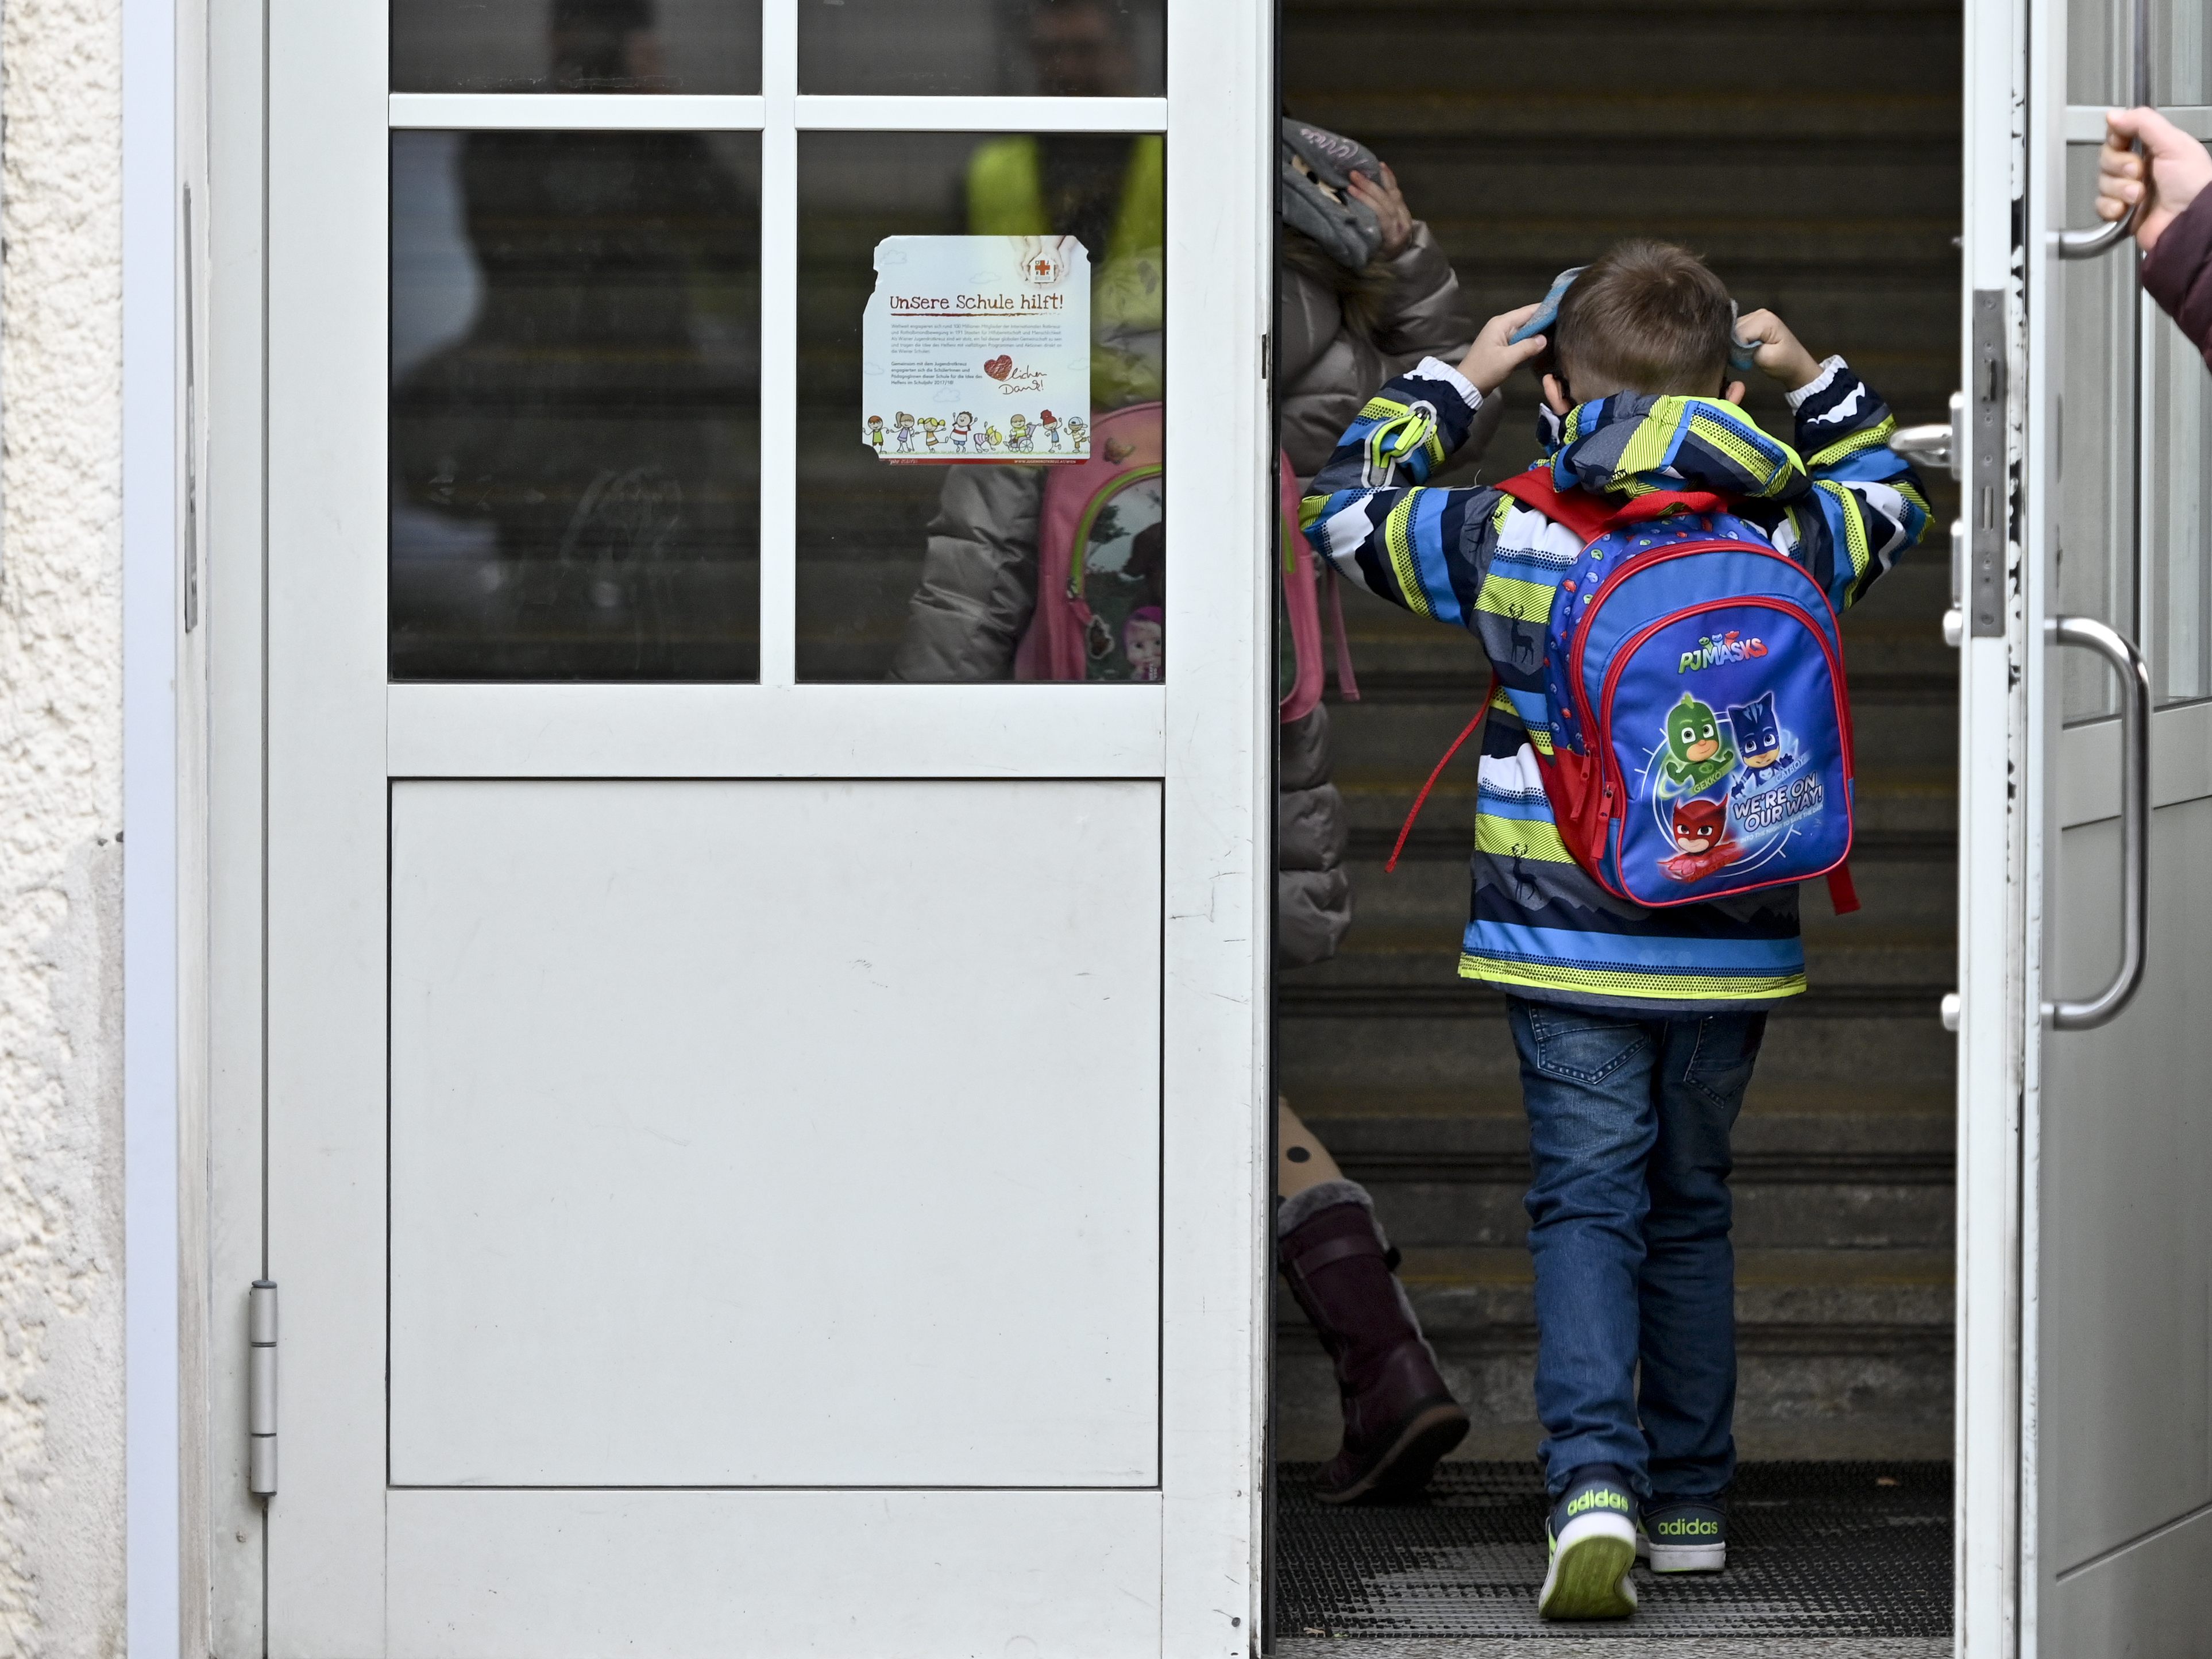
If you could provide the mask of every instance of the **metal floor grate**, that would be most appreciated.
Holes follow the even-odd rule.
[[[1656,1577],[1638,1569],[1638,1614],[1623,1626],[1547,1625],[1534,1616],[1534,1597],[1546,1568],[1544,1488],[1534,1464],[1458,1462],[1439,1468],[1425,1503],[1399,1507],[1332,1509],[1311,1496],[1315,1465],[1281,1465],[1276,1529],[1278,1638],[1429,1638],[1481,1636],[1589,1639],[1610,1631],[1647,1638],[1949,1638],[1952,1627],[1951,1471],[1948,1463],[1748,1463],[1741,1467],[1730,1498],[1729,1565],[1723,1574]]]

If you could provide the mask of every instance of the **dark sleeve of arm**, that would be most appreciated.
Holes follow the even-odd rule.
[[[1408,244],[1387,264],[1393,282],[1375,336],[1376,345],[1388,357],[1417,359],[1426,355],[1453,362],[1463,356],[1474,337],[1455,270],[1426,223],[1416,222]]]
[[[951,467],[928,536],[921,574],[888,676],[897,682],[960,682],[1008,678],[1017,645],[1035,609],[1037,524],[1044,477],[1042,467],[971,465]]]
[[[2205,190],[2171,222],[2142,264],[2142,284],[2163,310],[2174,319],[2183,332],[2212,364],[2212,190]]]

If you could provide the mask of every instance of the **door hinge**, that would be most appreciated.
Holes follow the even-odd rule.
[[[249,1431],[249,1492],[255,1496],[272,1496],[277,1490],[277,1417],[276,1397],[277,1287],[273,1281],[255,1280],[249,1296],[249,1364],[247,1383]]]

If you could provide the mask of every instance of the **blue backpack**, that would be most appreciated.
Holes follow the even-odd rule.
[[[1619,508],[1583,490],[1559,491],[1541,465],[1498,487],[1582,538],[1585,549],[1559,586],[1549,618],[1546,662],[1550,751],[1535,757],[1562,842],[1578,864],[1613,895],[1650,908],[1699,902],[1826,876],[1838,914],[1857,908],[1846,864],[1853,834],[1853,755],[1842,644],[1833,609],[1814,578],[1710,492],[1654,492]],[[1712,516],[1675,527],[1663,516],[1677,510]]]

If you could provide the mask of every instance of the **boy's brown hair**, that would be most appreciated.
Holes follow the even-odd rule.
[[[1578,276],[1562,299],[1554,330],[1554,354],[1559,374],[1578,402],[1615,388],[1650,394],[1715,395],[1720,391],[1730,349],[1735,313],[1725,286],[1696,256],[1676,246],[1647,239],[1620,242]]]

